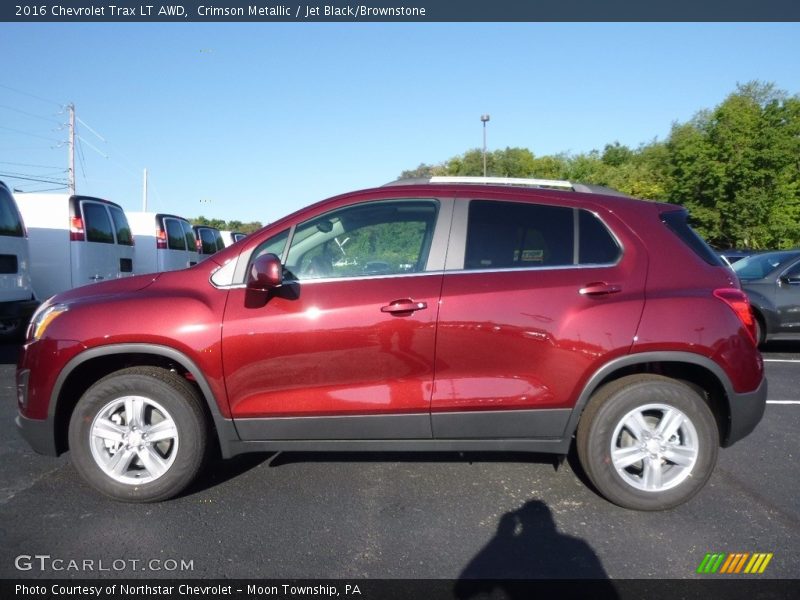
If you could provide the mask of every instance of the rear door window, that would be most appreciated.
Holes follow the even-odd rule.
[[[92,202],[82,202],[82,206],[86,236],[86,240],[91,242],[114,244],[114,232],[108,212],[103,204]]]
[[[13,198],[11,194],[5,188],[0,188],[0,235],[16,237],[24,237],[24,228]]]
[[[197,239],[193,230],[191,226],[188,222],[184,221],[180,221],[183,231],[186,242],[186,246],[187,250],[192,251],[197,251]]]
[[[541,267],[563,267],[577,265],[602,265],[615,263],[621,255],[621,248],[604,224],[592,212],[575,208],[523,203],[475,200],[470,203],[464,268],[469,270],[530,268]]]
[[[165,218],[164,221],[166,231],[168,248],[174,250],[187,250],[187,239],[183,228],[179,220],[171,218]],[[192,250],[195,248],[188,248]]]
[[[115,206],[108,206],[112,218],[118,244],[127,245],[133,245],[133,240],[132,233],[124,213],[121,209]]]
[[[225,245],[220,232],[218,230],[214,230],[213,233],[215,240],[216,247],[217,251],[223,250],[225,247]]]
[[[198,230],[200,236],[202,251],[203,254],[212,254],[217,251],[217,247],[215,238],[213,233],[211,229],[206,228],[202,228]]]

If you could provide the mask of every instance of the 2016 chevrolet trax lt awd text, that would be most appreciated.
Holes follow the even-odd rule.
[[[680,206],[632,199],[609,191],[566,182],[433,179],[344,194],[296,212],[185,270],[125,278],[63,292],[46,301],[33,317],[17,368],[18,426],[35,450],[52,456],[69,449],[76,469],[96,490],[121,501],[157,501],[177,495],[196,477],[210,448],[220,447],[223,458],[251,451],[331,450],[524,451],[567,454],[573,442],[586,475],[605,498],[627,508],[653,510],[673,507],[696,495],[711,475],[719,450],[749,434],[763,416],[767,387],[750,308],[735,276],[687,225],[687,214]]]

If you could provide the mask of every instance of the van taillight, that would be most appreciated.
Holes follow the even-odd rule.
[[[165,232],[161,228],[157,228],[156,233],[156,240],[158,249],[167,249],[167,237]]]
[[[70,241],[85,241],[85,235],[83,222],[80,217],[71,217],[70,222]]]
[[[714,296],[726,303],[735,313],[742,323],[754,342],[756,342],[756,326],[747,295],[742,290],[731,288],[720,288],[713,291]]]

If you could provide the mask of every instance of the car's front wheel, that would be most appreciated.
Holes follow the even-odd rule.
[[[579,424],[576,442],[579,459],[589,478],[601,494],[620,506],[640,510],[659,510],[671,508],[687,501],[701,489],[710,476],[716,462],[719,443],[719,433],[712,411],[695,390],[681,382],[655,375],[632,375],[608,384],[597,392],[586,407]]]
[[[116,372],[100,380],[87,390],[77,404],[70,421],[69,441],[73,464],[85,479],[97,490],[117,500],[132,502],[160,501],[177,495],[193,480],[203,463],[207,446],[207,424],[198,395],[191,384],[174,372],[152,367],[133,367]]]

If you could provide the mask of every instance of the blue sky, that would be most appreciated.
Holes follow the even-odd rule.
[[[489,112],[488,148],[528,147],[537,155],[588,151],[616,141],[632,146],[667,136],[672,122],[689,120],[698,109],[714,107],[740,83],[755,79],[772,82],[792,94],[800,93],[800,24],[327,24],[1,24],[0,36],[0,128],[0,173],[65,175],[67,149],[54,147],[66,137],[59,105],[74,102],[79,117],[106,141],[79,123],[83,157],[76,167],[78,192],[113,199],[129,210],[141,210],[143,167],[150,173],[150,209],[184,215],[269,222],[305,205],[334,194],[382,184],[422,162],[436,163],[482,145],[480,115]],[[2,178],[22,189],[33,190],[51,186]]]

